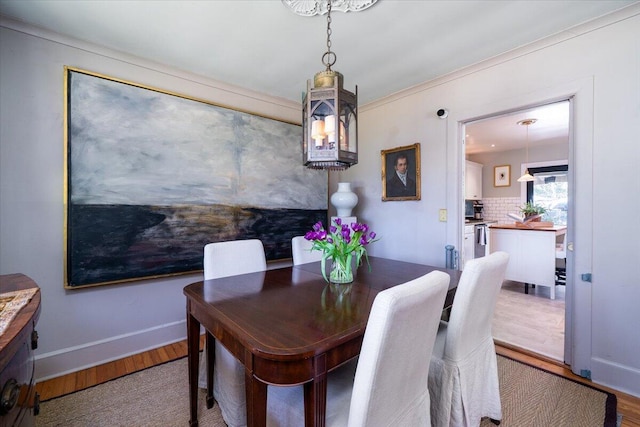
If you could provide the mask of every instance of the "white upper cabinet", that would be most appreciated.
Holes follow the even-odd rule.
[[[478,200],[482,199],[482,171],[483,165],[481,164],[469,161],[466,161],[465,180],[465,199],[470,200]]]

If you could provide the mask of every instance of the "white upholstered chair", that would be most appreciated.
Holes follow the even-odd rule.
[[[470,260],[465,266],[457,288],[448,322],[441,322],[430,363],[429,378],[429,389],[431,396],[431,419],[433,427],[466,426],[478,426],[482,417],[488,417],[497,424],[502,418],[496,356],[491,327],[496,302],[504,277],[509,257],[506,252],[495,252],[490,255]]]
[[[304,236],[297,236],[292,238],[292,254],[293,264],[296,265],[319,261],[321,260],[323,255],[322,251],[311,251],[312,246],[312,242],[305,239]]]
[[[327,426],[371,427],[428,426],[430,421],[430,401],[427,381],[429,366],[427,361],[432,351],[439,320],[450,278],[446,273],[436,271],[411,281],[382,291],[375,298],[368,321],[359,358],[329,373],[327,381]],[[304,403],[302,386],[284,387],[268,386],[267,425],[271,427],[296,427],[304,425]]]
[[[223,346],[207,333],[206,338],[207,343],[201,357],[199,375],[199,387],[208,389],[208,405],[212,402],[207,380],[207,370],[212,368],[214,380],[213,394],[220,407],[224,420],[229,427],[246,426],[244,371],[243,365]],[[263,244],[260,240],[255,239],[208,243],[204,248],[204,279],[206,280],[261,271],[265,271],[267,266]],[[207,354],[215,347],[215,362],[213,367],[209,366]]]

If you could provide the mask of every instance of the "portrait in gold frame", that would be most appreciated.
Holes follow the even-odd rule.
[[[421,182],[420,159],[420,143],[416,143],[411,145],[398,147],[386,150],[381,150],[381,159],[382,169],[381,173],[382,185],[382,201],[396,201],[417,200],[421,200]]]

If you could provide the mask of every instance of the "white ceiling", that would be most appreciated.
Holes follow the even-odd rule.
[[[63,0],[0,0],[0,13],[27,23],[214,79],[299,102],[306,89],[306,80],[324,68],[321,58],[326,49],[326,16],[303,17],[295,14],[278,0],[153,1]],[[345,75],[345,88],[352,90],[357,83],[361,105],[497,55],[621,8],[637,1],[633,0],[567,1],[556,0],[496,1],[381,0],[364,12],[332,13],[332,50],[338,55],[334,69]]]
[[[535,147],[551,145],[569,144],[569,100],[550,104],[477,121],[466,124],[465,135],[466,154],[490,153],[524,148],[528,140],[530,150]],[[529,125],[527,135],[527,127],[517,123],[525,119],[536,119],[535,123]]]
[[[306,81],[324,69],[321,58],[326,50],[326,16],[303,17],[295,14],[278,0],[217,0],[213,1],[131,0],[0,0],[0,14],[12,19],[227,83],[298,102],[306,90]],[[359,12],[332,12],[332,50],[338,55],[334,68],[345,76],[345,89],[352,90],[358,85],[359,104],[364,104],[552,35],[565,32],[570,28],[630,5],[639,0],[555,0],[497,1],[380,0],[372,8]]]

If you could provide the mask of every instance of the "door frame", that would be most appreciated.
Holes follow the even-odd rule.
[[[505,114],[563,100],[570,100],[569,150],[569,167],[568,244],[567,263],[567,291],[565,295],[565,362],[570,365],[573,372],[579,375],[585,372],[591,372],[592,360],[592,297],[591,283],[577,280],[576,272],[590,273],[592,269],[592,234],[593,180],[590,167],[593,157],[593,125],[594,84],[592,76],[551,87],[541,87],[537,90],[468,107],[459,111],[450,111],[447,130],[447,147],[448,181],[454,183],[456,191],[447,196],[447,209],[455,214],[455,220],[447,223],[447,233],[460,248],[463,237],[464,211],[463,174],[465,157],[464,136],[465,123],[501,114]],[[579,192],[575,182],[581,183]],[[579,217],[575,214],[579,209],[581,213]]]
[[[570,289],[573,283],[570,278],[572,276],[567,267],[565,293],[565,323],[564,327],[565,337],[563,345],[563,362],[570,365],[571,355],[571,334],[566,333],[568,325],[566,319],[571,317],[568,313],[567,304],[567,299],[570,298]],[[523,108],[518,108],[509,111],[483,117],[482,121],[505,116],[512,115],[559,102],[569,101],[569,114],[567,126],[569,131],[569,135],[571,135],[572,119],[572,110],[571,105],[574,99],[571,98],[562,100],[555,100],[551,102],[545,102]],[[519,176],[523,175],[527,169],[539,167],[555,166],[560,165],[567,165],[571,168],[570,159],[557,159],[553,160],[524,163],[526,162],[521,162],[519,166],[520,172]],[[519,196],[522,205],[527,201],[527,182],[516,182],[515,183],[519,188]],[[477,120],[471,120],[462,123],[464,132],[461,134],[466,136],[466,125]],[[463,150],[465,161],[466,159],[466,145],[463,137],[462,144]],[[568,198],[571,199],[572,183],[569,178],[569,189]],[[466,192],[464,188],[467,179],[462,178],[463,194]],[[571,218],[571,213],[568,209],[568,218]],[[567,266],[570,262],[567,254]],[[570,147],[571,141],[567,141]],[[513,165],[514,169],[518,165]]]

